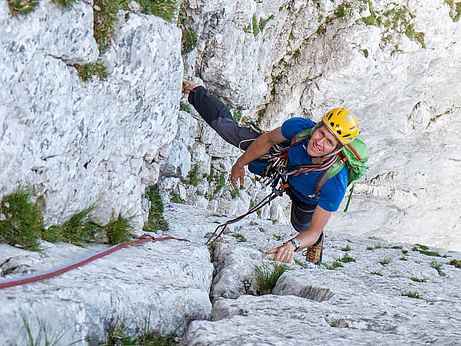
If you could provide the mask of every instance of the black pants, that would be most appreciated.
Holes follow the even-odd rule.
[[[203,87],[199,86],[189,93],[188,102],[193,105],[203,119],[226,141],[231,144],[244,150],[246,150],[253,140],[260,135],[244,127],[239,127],[237,123],[232,117],[230,112],[224,104],[216,97]],[[299,232],[305,231],[310,224],[316,204],[311,205],[303,203],[293,196],[289,194],[292,201],[291,216],[291,223],[295,230]],[[322,237],[321,234],[319,241]]]

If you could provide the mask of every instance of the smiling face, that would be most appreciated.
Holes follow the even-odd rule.
[[[313,131],[310,139],[307,146],[307,153],[312,157],[321,157],[331,153],[338,147],[340,143],[332,133],[323,125],[320,126]]]

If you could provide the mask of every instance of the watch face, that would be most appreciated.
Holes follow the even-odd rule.
[[[296,248],[296,250],[300,247],[301,243],[300,240],[299,240],[296,238],[292,238],[291,241]]]

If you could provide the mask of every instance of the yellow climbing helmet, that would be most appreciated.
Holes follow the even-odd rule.
[[[322,121],[323,123],[329,130],[339,141],[342,145],[346,145],[354,140],[354,138],[359,134],[360,128],[357,118],[348,110],[344,108],[338,107],[340,108],[335,108],[329,111],[323,116]]]

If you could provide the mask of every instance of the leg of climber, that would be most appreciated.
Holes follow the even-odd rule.
[[[224,140],[233,145],[244,150],[246,150],[253,140],[260,135],[244,127],[239,127],[237,123],[232,117],[230,112],[224,104],[216,97],[210,93],[207,89],[202,86],[198,86],[189,81],[183,81],[183,93],[188,94],[188,102],[193,105],[200,115]]]
[[[292,200],[291,215],[291,223],[295,230],[299,232],[305,231],[309,226],[311,222],[312,216],[317,205],[310,205],[299,202],[294,196],[290,196]],[[307,261],[316,264],[320,264],[322,259],[323,241],[324,237],[322,232],[315,244],[309,247],[303,251],[303,255],[305,256]]]

